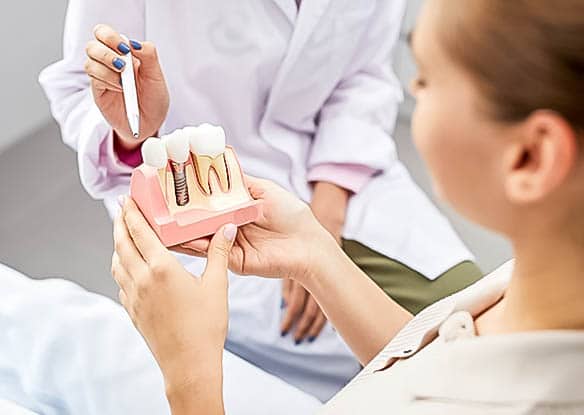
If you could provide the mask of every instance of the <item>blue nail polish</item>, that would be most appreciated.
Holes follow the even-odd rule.
[[[282,331],[281,333],[281,337],[285,337],[288,333],[287,331]]]
[[[122,42],[118,46],[118,50],[124,55],[128,54],[131,50],[130,50],[129,46]]]
[[[131,45],[133,49],[137,50],[141,50],[142,48],[142,44],[137,41],[133,40],[130,40],[130,45]]]
[[[283,309],[286,307],[286,303],[284,299],[281,300],[281,304],[280,308]]]
[[[303,341],[304,340],[295,340],[295,345],[300,345]]]
[[[116,58],[113,60],[113,64],[116,69],[120,70],[124,68],[125,64],[125,63],[122,59],[118,58]]]
[[[308,338],[308,342],[311,343],[313,343],[316,339],[316,337],[314,336],[312,336]]]

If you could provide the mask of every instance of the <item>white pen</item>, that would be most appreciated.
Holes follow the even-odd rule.
[[[121,73],[121,77],[126,113],[129,125],[133,135],[135,138],[139,138],[140,115],[138,103],[138,98],[135,77],[134,73],[132,52],[130,52],[122,57],[126,63],[123,72]],[[129,40],[125,35],[121,35],[122,39],[129,45]]]

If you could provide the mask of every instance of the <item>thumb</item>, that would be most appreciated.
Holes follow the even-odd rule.
[[[207,254],[207,264],[202,278],[213,280],[226,277],[229,261],[230,252],[237,233],[237,227],[233,224],[228,224],[215,234],[211,240]]]

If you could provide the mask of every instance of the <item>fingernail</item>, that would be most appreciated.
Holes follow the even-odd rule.
[[[286,302],[283,298],[281,301],[281,305],[280,308],[283,309],[286,307]]]
[[[130,40],[130,45],[131,45],[133,49],[137,50],[141,50],[142,48],[142,44],[139,42],[134,40]]]
[[[295,345],[299,345],[304,341],[300,339],[301,340],[295,340]]]
[[[121,42],[118,46],[118,50],[124,55],[128,54],[131,51],[128,45],[123,42]]]
[[[313,343],[314,342],[316,338],[315,336],[312,336],[308,338],[308,342],[311,343]]]
[[[285,337],[288,333],[288,331],[282,331],[281,333],[281,337]]]
[[[113,60],[113,64],[116,69],[120,70],[124,68],[125,64],[125,63],[122,59],[118,58],[116,58]]]
[[[118,204],[121,206],[123,206],[125,200],[123,195],[119,195],[117,199],[118,200]]]
[[[223,233],[224,233],[225,238],[229,241],[234,241],[237,231],[237,227],[233,224],[228,224],[224,229]]]

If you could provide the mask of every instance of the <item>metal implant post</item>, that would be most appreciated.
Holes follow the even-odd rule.
[[[186,164],[190,158],[189,141],[186,135],[180,129],[162,138],[166,145],[167,151],[170,160],[172,175],[173,173],[176,202],[178,206],[184,206],[189,203],[189,199],[188,186],[186,174]]]
[[[185,163],[178,163],[171,160],[171,167],[173,175],[176,200],[177,206],[184,206],[189,203],[189,196],[188,189],[185,166]]]

